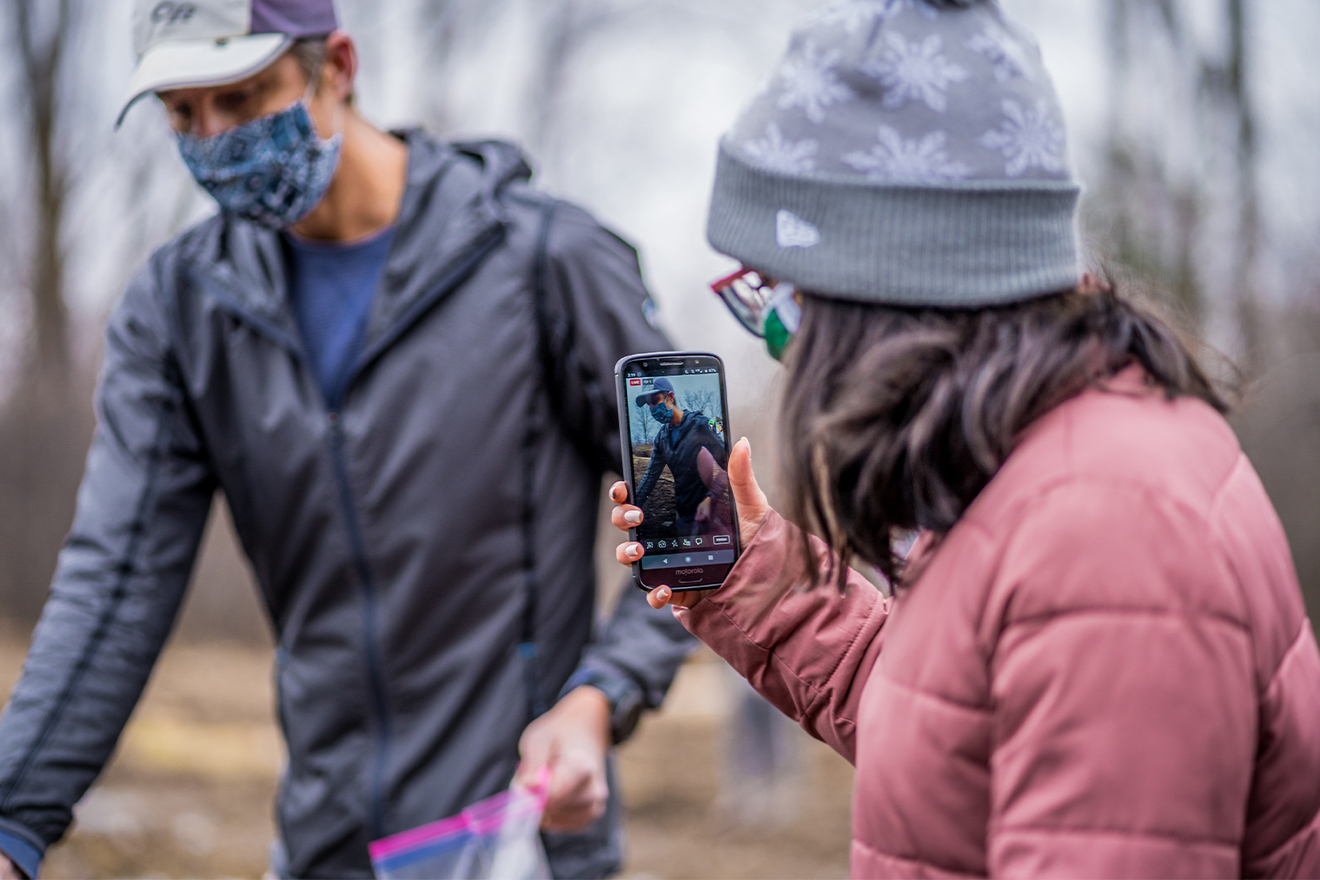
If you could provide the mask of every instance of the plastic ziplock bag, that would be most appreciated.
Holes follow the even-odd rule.
[[[472,805],[457,815],[369,843],[369,851],[375,874],[379,880],[550,880],[551,876],[539,832],[539,827],[548,791],[548,773],[544,773],[535,787],[510,789]]]

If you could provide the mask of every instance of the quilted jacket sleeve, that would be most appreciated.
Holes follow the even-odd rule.
[[[209,461],[188,413],[167,346],[167,324],[155,292],[151,268],[139,273],[111,319],[97,397],[98,423],[78,498],[76,518],[59,558],[49,597],[33,636],[23,672],[0,719],[0,832],[25,844],[34,856],[61,837],[71,820],[71,810],[109,758],[175,619],[195,558],[215,487]]]
[[[1250,637],[1235,583],[1203,520],[1142,487],[1090,482],[1055,487],[1033,503],[1006,548],[986,618],[994,715],[988,855],[990,876],[1109,877],[1239,877],[1243,809],[1251,783],[1256,737],[1256,690]]]
[[[864,685],[880,653],[880,632],[889,612],[889,600],[872,584],[850,569],[846,589],[842,594],[832,582],[804,591],[781,577],[782,572],[800,572],[800,531],[772,511],[722,587],[693,608],[674,612],[690,630],[726,660],[770,702],[850,761],[854,761],[857,711]],[[818,553],[828,552],[820,542],[812,540]]]

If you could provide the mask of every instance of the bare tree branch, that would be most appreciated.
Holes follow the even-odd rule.
[[[58,83],[62,64],[76,17],[73,0],[56,0],[54,22],[37,22],[38,0],[9,0],[14,13],[13,30],[23,76],[18,93],[26,96],[29,134],[35,173],[32,261],[29,285],[34,325],[34,356],[31,367],[42,376],[59,381],[67,379],[69,365],[67,308],[64,299],[64,271],[60,237],[67,194],[67,174],[57,147]],[[41,8],[53,8],[47,1]]]
[[[1227,70],[1227,82],[1236,124],[1236,163],[1238,196],[1238,249],[1234,282],[1238,323],[1243,341],[1245,364],[1249,370],[1258,367],[1261,361],[1260,319],[1256,286],[1256,266],[1260,226],[1254,108],[1251,99],[1248,77],[1248,24],[1244,0],[1226,0],[1226,14],[1229,26],[1230,48]]]
[[[566,78],[575,56],[586,42],[616,16],[608,2],[593,2],[589,0],[545,0],[542,10],[545,34],[538,69],[532,80],[528,103],[532,120],[529,139],[535,153],[545,153],[561,110]]]

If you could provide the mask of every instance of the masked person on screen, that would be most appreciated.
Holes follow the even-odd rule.
[[[1320,658],[1283,531],[1263,487],[1222,415],[1226,403],[1168,324],[1079,271],[1075,212],[1079,190],[1067,167],[1061,111],[1034,41],[994,3],[975,0],[844,0],[823,8],[792,38],[786,60],[722,142],[708,228],[711,243],[749,268],[716,285],[735,315],[785,361],[781,431],[786,518],[770,509],[753,476],[746,440],[733,447],[728,468],[744,551],[721,588],[696,594],[656,588],[651,603],[681,605],[677,616],[774,704],[856,764],[851,869],[853,877],[1320,877]],[[894,587],[888,596],[848,566],[852,559],[880,569]],[[641,511],[620,503],[615,525],[638,525]],[[921,534],[906,561],[895,549],[916,530]],[[617,551],[625,565],[642,555],[631,541]]]
[[[700,411],[684,411],[677,403],[672,382],[665,377],[656,378],[652,391],[635,397],[635,405],[649,409],[651,415],[661,426],[656,437],[647,469],[638,487],[636,501],[638,508],[644,508],[665,468],[669,468],[674,486],[674,530],[678,537],[689,537],[697,535],[701,527],[698,516],[703,502],[707,511],[711,509],[712,486],[715,481],[707,464],[707,472],[711,485],[703,477],[698,456],[704,451],[719,468],[725,461],[724,443],[710,427],[709,418]]]
[[[607,378],[621,355],[671,347],[643,315],[648,302],[633,249],[581,210],[538,194],[520,152],[503,143],[444,144],[420,131],[382,132],[360,115],[352,97],[358,57],[329,0],[139,0],[133,22],[138,61],[128,103],[155,94],[169,117],[184,162],[221,211],[159,249],[133,280],[110,320],[97,402],[99,420],[72,528],[26,663],[0,727],[0,873],[35,875],[43,852],[66,831],[72,810],[113,750],[174,620],[216,491],[223,492],[276,633],[279,715],[288,747],[271,868],[277,876],[369,877],[368,841],[447,816],[508,786],[519,764],[526,779],[551,769],[546,844],[556,876],[605,877],[621,862],[621,813],[607,758],[609,747],[629,734],[641,709],[658,704],[691,642],[687,633],[629,589],[595,641],[593,542],[600,475],[620,468],[616,413]],[[560,325],[574,315],[570,350],[544,329]]]

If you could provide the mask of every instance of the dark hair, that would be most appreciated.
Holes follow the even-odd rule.
[[[782,422],[784,476],[790,517],[823,537],[845,564],[856,557],[874,566],[895,585],[901,585],[902,562],[894,552],[895,531],[923,529],[947,533],[1012,452],[1024,429],[1039,416],[1135,362],[1171,397],[1194,396],[1225,413],[1229,405],[1191,354],[1189,341],[1149,309],[1120,296],[1111,284],[1096,290],[1070,290],[1008,305],[971,309],[905,307],[805,296],[801,325],[787,353]],[[818,567],[804,535],[803,549],[814,584]],[[830,572],[843,585],[843,565]]]
[[[327,39],[324,35],[317,37],[302,37],[295,40],[286,52],[295,59],[309,86],[318,78],[326,57]]]
[[[316,81],[316,89],[319,90],[319,76],[325,61],[327,50],[327,36],[297,38],[286,52],[297,62],[309,85]],[[346,105],[353,106],[355,101],[355,92],[351,90],[345,101]]]

